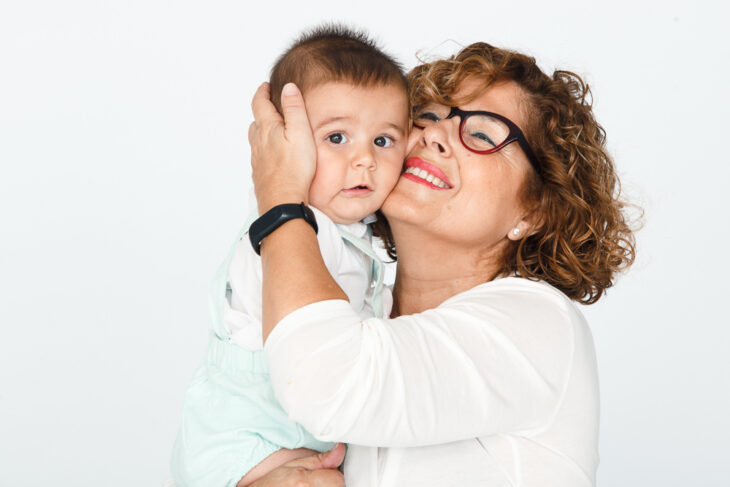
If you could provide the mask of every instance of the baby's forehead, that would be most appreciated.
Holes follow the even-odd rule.
[[[313,84],[302,90],[309,118],[314,130],[334,122],[353,123],[361,123],[376,130],[385,129],[387,125],[393,125],[399,132],[404,132],[408,122],[408,96],[402,86],[396,83],[361,83],[357,84],[347,81],[329,81],[323,83]]]
[[[302,92],[308,107],[314,103],[320,104],[329,102],[335,98],[340,106],[335,105],[331,108],[336,111],[339,107],[345,112],[354,105],[360,105],[364,103],[369,105],[386,106],[398,102],[408,104],[408,92],[401,84],[394,82],[386,82],[366,83],[347,80],[326,80],[311,84],[302,88]]]
[[[342,86],[351,88],[361,93],[368,93],[381,92],[385,89],[393,92],[393,96],[408,96],[407,88],[397,81],[366,81],[348,78],[325,78],[309,80],[301,89],[304,96],[313,91],[318,90],[323,90],[334,89]]]

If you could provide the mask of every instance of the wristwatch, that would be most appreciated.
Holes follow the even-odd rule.
[[[316,235],[318,228],[314,214],[311,209],[303,203],[297,204],[281,204],[274,207],[269,210],[253,222],[249,228],[249,235],[250,241],[255,252],[260,256],[260,247],[263,239],[287,221],[297,218],[303,218],[314,230]]]

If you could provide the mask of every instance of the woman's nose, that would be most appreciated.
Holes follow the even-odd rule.
[[[422,143],[428,148],[436,152],[445,157],[451,156],[451,146],[449,142],[449,130],[455,130],[453,118],[429,125],[423,130],[422,137]],[[458,119],[456,119],[456,123],[458,124]]]

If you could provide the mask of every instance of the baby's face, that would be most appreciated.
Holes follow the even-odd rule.
[[[317,165],[309,196],[310,204],[320,210],[337,223],[347,224],[356,222],[378,209],[395,185],[400,175],[405,155],[408,132],[408,103],[405,91],[396,85],[385,85],[358,87],[346,82],[329,82],[315,87],[303,94],[317,149]]]

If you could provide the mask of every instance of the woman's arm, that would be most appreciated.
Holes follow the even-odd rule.
[[[251,161],[255,191],[260,215],[278,204],[308,202],[309,187],[314,173],[316,158],[314,144],[301,93],[293,84],[286,85],[282,91],[283,119],[269,100],[269,86],[265,83],[259,87],[253,99],[252,106],[256,121],[249,130],[249,138],[252,149]],[[346,295],[338,286],[325,267],[313,229],[303,219],[295,219],[284,224],[264,239],[261,248],[263,279],[263,303],[262,316],[264,341],[280,320],[292,311],[310,303],[331,299],[347,299]]]
[[[545,285],[516,278],[489,283],[456,296],[432,311],[388,320],[375,319],[361,320],[344,301],[327,301],[306,306],[285,317],[269,337],[265,347],[273,386],[277,397],[288,414],[318,438],[365,445],[401,447],[422,446],[502,433],[530,435],[550,426],[568,393],[581,404],[571,421],[576,429],[596,427],[597,389],[592,343],[583,319],[565,297]]]

